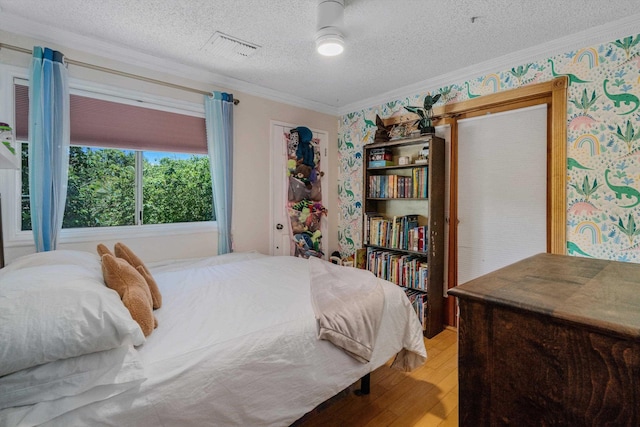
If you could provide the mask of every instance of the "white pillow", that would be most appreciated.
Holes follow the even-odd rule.
[[[9,272],[26,268],[47,265],[75,265],[87,268],[101,275],[101,260],[97,253],[69,250],[53,250],[55,251],[41,252],[23,256],[13,261],[2,269],[0,269],[0,279]]]
[[[0,277],[0,350],[0,376],[52,361],[115,348],[125,344],[140,345],[145,341],[139,326],[132,318],[116,292],[105,286],[102,277],[90,269],[73,265],[44,265],[10,271]]]
[[[130,344],[116,348],[52,362],[16,372],[0,378],[0,425],[38,425],[63,414],[88,404],[106,399],[137,387],[146,379],[142,365],[136,350]]]
[[[100,385],[111,385],[134,382],[139,383],[146,379],[143,367],[136,350],[130,344],[111,349],[59,360],[25,369],[0,377],[0,409],[5,409],[10,407],[30,405],[41,402],[54,400],[65,397],[77,395]]]

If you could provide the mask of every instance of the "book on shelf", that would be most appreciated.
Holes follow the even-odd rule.
[[[411,229],[410,230],[408,246],[412,251],[422,252],[426,252],[428,249],[428,226],[418,226]]]
[[[391,218],[387,218],[377,213],[372,212],[364,214],[364,243],[391,249],[396,249],[419,252],[426,252],[428,245],[428,226],[418,226],[418,215],[413,215],[395,216]]]
[[[428,198],[428,172],[427,168],[412,168],[410,176],[394,175],[370,175],[368,179],[368,197],[375,198]]]
[[[364,248],[359,248],[361,249],[356,249],[355,258],[355,267],[361,269],[366,269],[366,249]]]
[[[380,218],[384,217],[380,214],[376,212],[365,212],[364,215],[364,238],[365,242],[363,243],[367,244],[371,243],[370,237],[371,223],[372,219],[376,218]]]
[[[428,168],[413,168],[412,171],[412,197],[417,198],[424,198],[428,197]]]
[[[427,320],[427,294],[423,293],[410,289],[405,289],[405,293],[414,309],[418,315],[422,325],[424,331],[426,330]]]
[[[428,264],[425,257],[412,254],[405,254],[391,250],[367,247],[366,268],[378,277],[396,284],[403,287],[426,292],[428,279]]]

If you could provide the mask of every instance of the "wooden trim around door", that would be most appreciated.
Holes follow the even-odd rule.
[[[550,81],[526,86],[434,108],[434,116],[451,125],[450,186],[448,273],[448,288],[457,286],[457,238],[458,208],[457,204],[458,194],[458,143],[457,120],[487,114],[517,109],[535,105],[546,104],[548,113],[547,128],[547,252],[555,254],[566,254],[566,182],[567,164],[566,151],[567,129],[567,96],[568,78],[564,76]],[[446,298],[444,324],[455,325],[455,298]]]

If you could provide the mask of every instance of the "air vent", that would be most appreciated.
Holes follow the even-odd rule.
[[[246,58],[254,54],[260,46],[253,44],[216,31],[202,49],[203,50],[215,56],[238,60]]]

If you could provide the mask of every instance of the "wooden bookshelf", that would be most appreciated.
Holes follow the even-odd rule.
[[[444,243],[445,151],[444,140],[431,134],[365,145],[363,156],[364,162],[363,239],[363,245],[366,250],[366,267],[380,277],[406,287],[409,297],[422,319],[425,337],[431,338],[443,330]],[[409,244],[408,233],[416,233],[416,229],[423,229],[424,245],[418,250]],[[416,223],[410,230],[405,227],[401,230],[394,228],[394,223],[401,223],[409,218],[416,217]],[[419,153],[428,146],[428,159],[426,163],[415,163]],[[369,162],[377,160],[382,156],[389,165],[370,167]],[[410,157],[407,164],[399,164],[400,157]],[[408,286],[405,274],[412,278]],[[371,236],[373,223],[376,234]],[[406,261],[410,263],[408,267],[404,267]],[[400,272],[398,264],[403,266]],[[416,278],[414,268],[418,271]]]

